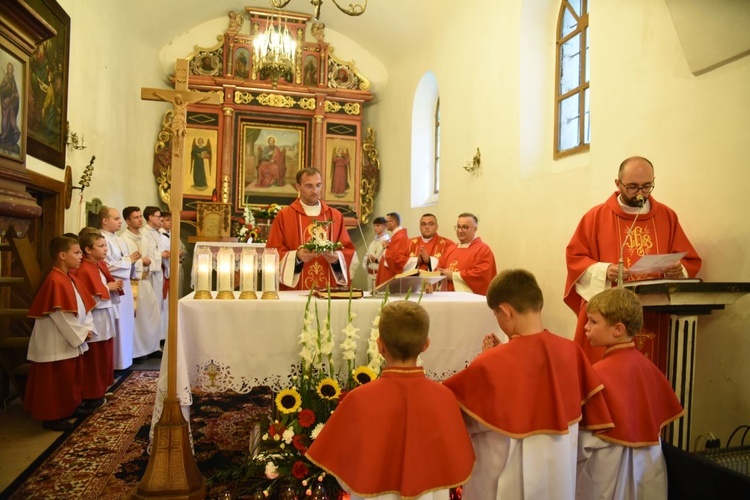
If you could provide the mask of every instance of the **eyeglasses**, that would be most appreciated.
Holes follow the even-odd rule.
[[[454,225],[454,230],[459,231],[466,231],[470,230],[473,226],[463,225],[456,225],[455,227]]]
[[[644,194],[648,194],[652,192],[656,185],[652,184],[638,185],[632,184],[624,185],[626,184],[621,184],[629,195],[634,195],[640,191]]]

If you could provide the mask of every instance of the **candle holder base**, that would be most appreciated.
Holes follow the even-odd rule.
[[[239,296],[239,299],[246,300],[257,300],[258,298],[256,292],[252,291],[242,291]]]
[[[221,300],[231,300],[235,298],[233,291],[225,290],[223,291],[219,291],[217,295],[216,299]]]
[[[277,292],[275,291],[264,291],[261,296],[261,300],[279,300],[279,296]]]
[[[213,298],[210,291],[206,290],[199,290],[197,291],[196,291],[193,298],[196,300],[200,300],[213,299]]]

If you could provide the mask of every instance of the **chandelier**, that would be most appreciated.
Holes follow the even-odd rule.
[[[349,4],[348,8],[344,8],[335,1],[337,0],[332,0],[333,2],[340,11],[350,16],[357,16],[361,15],[365,12],[367,5],[367,0],[364,1],[364,5],[355,4],[357,5]],[[310,2],[314,7],[314,19],[318,22],[320,15],[320,9],[323,0],[310,0]],[[274,7],[279,9],[285,7],[292,0],[271,0]]]
[[[253,40],[253,64],[258,70],[262,80],[270,78],[274,89],[277,85],[279,80],[283,76],[288,82],[292,82],[295,65],[296,47],[296,42],[289,33],[286,23],[282,23],[280,11],[270,15],[264,32],[258,34]]]

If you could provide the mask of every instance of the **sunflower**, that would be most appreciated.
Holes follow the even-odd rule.
[[[353,371],[353,376],[355,380],[358,385],[363,385],[377,378],[376,372],[367,365],[364,365],[357,368]]]
[[[329,377],[324,379],[318,384],[317,388],[317,392],[322,398],[330,400],[337,399],[341,393],[341,389],[339,383],[334,379]]]
[[[279,392],[275,400],[277,408],[279,411],[285,414],[289,414],[297,412],[301,405],[301,397],[299,393],[296,389],[292,388],[290,389],[285,389]]]

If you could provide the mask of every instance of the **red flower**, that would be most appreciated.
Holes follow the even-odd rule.
[[[268,432],[269,436],[273,438],[277,434],[281,436],[284,432],[286,429],[286,427],[279,423],[278,424],[274,423],[272,423],[269,427],[269,428]]]
[[[305,454],[308,448],[306,445],[306,437],[301,434],[294,434],[292,441],[292,445],[301,453]]]
[[[309,428],[316,422],[316,418],[314,412],[309,409],[303,409],[298,415],[297,419],[301,427],[305,428]]]
[[[300,461],[296,461],[293,465],[292,470],[292,475],[299,480],[303,480],[307,476],[309,472],[308,466],[304,462]]]

